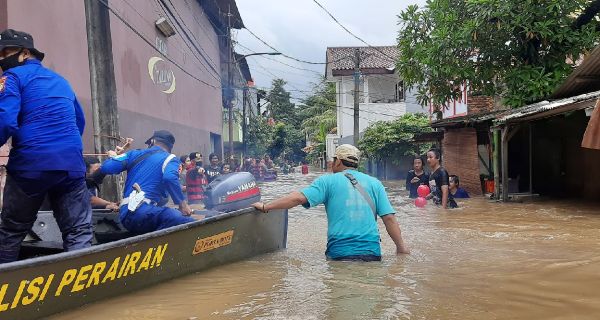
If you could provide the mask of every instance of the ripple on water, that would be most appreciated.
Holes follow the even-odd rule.
[[[595,319],[600,316],[600,279],[597,271],[600,267],[600,257],[597,253],[600,242],[600,211],[597,206],[572,202],[546,202],[501,204],[478,198],[461,201],[462,210],[444,211],[429,204],[423,209],[416,208],[403,189],[403,182],[385,182],[411,254],[407,256],[394,256],[394,247],[381,222],[383,261],[379,263],[353,263],[331,262],[324,259],[327,223],[323,206],[307,210],[300,208],[290,209],[288,249],[181,278],[138,292],[97,303],[52,318],[55,319],[202,319],[539,319],[552,318]],[[308,185],[320,173],[312,172],[306,176],[299,174],[281,176],[277,182],[261,184],[263,198],[269,200]]]

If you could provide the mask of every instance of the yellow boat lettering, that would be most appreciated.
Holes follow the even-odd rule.
[[[83,292],[90,287],[94,287],[158,267],[164,259],[168,244],[163,244],[142,250],[130,252],[114,258],[108,261],[100,261],[75,268],[70,268],[61,273],[55,274],[39,275],[29,279],[23,279],[19,282],[0,283],[0,313],[23,306],[29,305],[35,302],[44,301],[47,295],[53,295],[58,298],[65,293],[74,293]],[[53,281],[55,277],[61,281]]]

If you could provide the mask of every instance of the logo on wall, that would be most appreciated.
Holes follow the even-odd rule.
[[[148,71],[150,78],[154,84],[160,87],[163,93],[170,94],[174,92],[176,88],[176,81],[174,73],[172,70],[164,60],[164,59],[160,57],[154,56],[149,59],[148,64]],[[157,47],[166,57],[167,53],[167,47],[165,42],[161,39],[157,37],[156,42]]]

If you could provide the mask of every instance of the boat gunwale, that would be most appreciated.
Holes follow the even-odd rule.
[[[27,267],[37,267],[80,256],[104,252],[116,248],[142,242],[146,240],[158,238],[167,235],[177,232],[197,227],[214,222],[219,221],[254,212],[259,213],[261,212],[251,207],[209,217],[204,219],[144,234],[130,237],[98,245],[92,245],[91,247],[67,252],[63,252],[46,256],[42,256],[13,262],[4,264],[0,264],[0,273]]]

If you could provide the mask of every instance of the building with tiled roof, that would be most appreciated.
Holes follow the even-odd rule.
[[[378,46],[380,47],[328,47],[326,54],[327,67],[326,72],[328,77],[332,76],[353,75],[355,63],[354,64],[355,49],[358,48],[360,51],[360,66],[362,74],[392,74],[395,68],[395,61],[399,53],[397,47],[393,46]]]

